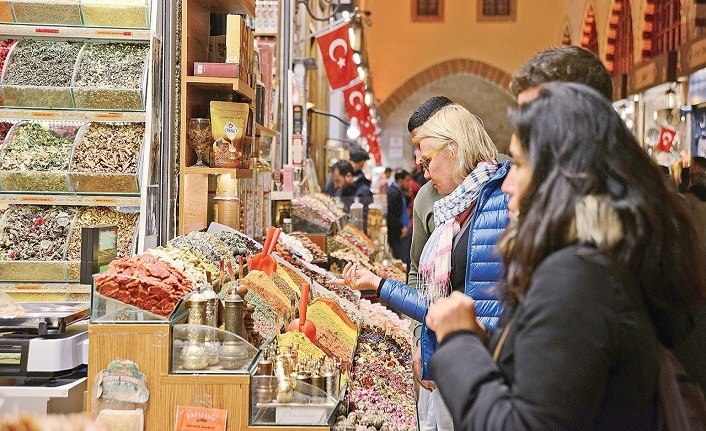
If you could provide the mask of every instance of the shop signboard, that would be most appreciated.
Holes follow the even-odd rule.
[[[683,45],[678,52],[678,59],[677,68],[678,76],[684,76],[695,72],[705,67],[706,67],[706,36],[689,42]]]
[[[666,82],[675,81],[677,77],[676,72],[677,56],[676,52],[665,52],[656,56],[650,60],[635,66],[632,71],[628,74],[627,81],[627,94],[635,94],[641,91]]]

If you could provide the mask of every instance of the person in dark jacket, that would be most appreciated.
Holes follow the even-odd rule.
[[[349,161],[341,160],[332,165],[331,170],[332,181],[337,191],[336,196],[341,198],[344,205],[345,212],[349,213],[351,205],[357,200],[364,206],[363,214],[364,212],[363,224],[365,227],[368,207],[373,201],[373,195],[369,187],[370,181],[363,176],[355,177],[353,167]]]
[[[408,229],[409,221],[409,214],[407,211],[407,193],[411,179],[411,175],[407,170],[399,169],[395,172],[394,181],[386,190],[387,200],[387,213],[386,217],[388,232],[388,241],[394,257],[401,260],[407,265],[409,264],[409,256],[411,236]]]
[[[680,197],[668,189],[659,170],[606,99],[588,86],[574,83],[551,83],[541,86],[536,99],[511,111],[510,121],[514,131],[509,149],[515,161],[502,188],[511,195],[508,205],[513,221],[499,243],[504,265],[502,289],[506,306],[495,330],[491,332],[476,318],[479,308],[470,297],[456,292],[430,306],[425,321],[441,343],[430,360],[431,373],[452,415],[456,430],[657,430],[657,391],[659,342],[672,349],[690,376],[706,388],[706,255],[696,241],[675,241],[675,238],[694,238],[697,232]]]

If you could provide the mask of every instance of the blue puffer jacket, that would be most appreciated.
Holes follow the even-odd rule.
[[[500,257],[495,251],[495,245],[508,222],[507,204],[509,196],[501,191],[501,185],[510,168],[510,161],[502,163],[492,178],[483,186],[478,197],[475,209],[470,220],[466,274],[465,294],[474,299],[476,314],[480,321],[490,328],[494,328],[502,308],[493,289],[502,272]],[[428,361],[437,346],[436,335],[426,327],[425,318],[427,310],[427,299],[419,295],[417,290],[402,283],[391,280],[385,280],[379,291],[379,297],[382,303],[422,323],[422,330],[420,339],[422,363],[422,379],[431,380],[428,369]]]

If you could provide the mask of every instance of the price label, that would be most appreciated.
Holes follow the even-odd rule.
[[[19,200],[21,201],[19,202],[40,203],[46,203],[50,204],[55,202],[55,199],[53,197],[41,196],[21,196]]]
[[[95,119],[122,119],[124,118],[124,114],[122,113],[99,113],[95,114]]]
[[[17,284],[16,287],[17,290],[41,290],[41,285],[37,284]]]
[[[42,111],[32,111],[30,114],[31,117],[38,118],[56,118],[58,117],[58,113],[54,112]]]
[[[57,34],[59,33],[59,29],[55,28],[35,28],[35,33],[53,34]]]
[[[113,205],[117,204],[117,199],[113,198],[105,198],[95,197],[97,198],[93,198],[92,202],[96,204],[107,205]]]
[[[119,36],[130,37],[134,34],[133,33],[132,31],[114,31],[98,30],[94,33],[98,36]]]

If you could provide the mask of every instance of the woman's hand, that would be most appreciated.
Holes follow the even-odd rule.
[[[342,286],[343,285],[348,285],[351,289],[358,290],[373,290],[377,291],[379,285],[382,278],[376,275],[370,271],[360,267],[356,263],[349,262],[345,267],[342,273],[343,278],[330,281],[330,284]]]
[[[420,380],[422,364],[420,344],[418,342],[414,350],[414,354],[412,360],[412,366],[413,370],[414,378],[419,384],[422,387],[428,391],[432,391],[436,388],[432,381],[424,380]]]
[[[469,330],[475,333],[485,343],[485,333],[483,325],[478,321],[476,317],[473,299],[458,291],[453,291],[449,297],[439,299],[429,307],[426,318],[426,323],[429,328],[435,332],[439,344],[447,334],[460,330]]]

